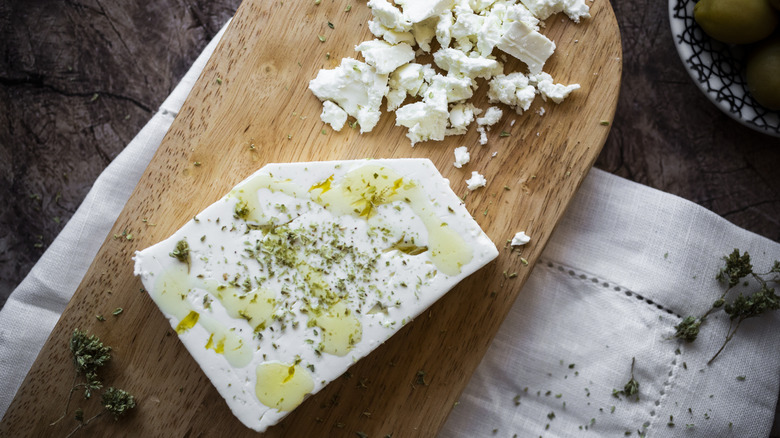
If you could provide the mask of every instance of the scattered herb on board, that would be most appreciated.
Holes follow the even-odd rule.
[[[189,246],[186,239],[181,239],[183,240],[178,241],[173,251],[169,255],[175,258],[181,262],[186,263],[189,271],[190,263],[190,253]]]
[[[780,283],[780,261],[775,260],[769,271],[764,273],[755,272],[748,252],[741,253],[739,249],[734,249],[733,253],[723,257],[725,263],[716,276],[718,280],[728,285],[726,289],[705,313],[699,317],[687,316],[675,327],[676,331],[674,337],[687,342],[692,342],[696,340],[701,326],[708,316],[721,310],[729,316],[729,326],[724,342],[707,364],[711,364],[733,338],[742,322],[746,319],[759,316],[768,311],[780,309],[780,298],[769,284]],[[746,296],[741,292],[731,302],[727,302],[727,295],[736,287],[742,283],[746,288],[751,285],[748,279],[753,279],[759,288]]]
[[[69,347],[73,356],[73,362],[75,370],[74,380],[62,416],[50,424],[52,426],[58,423],[67,416],[74,391],[83,388],[85,399],[89,399],[94,392],[103,388],[103,384],[97,373],[100,368],[111,360],[111,347],[105,345],[94,335],[90,335],[86,332],[75,328],[69,342]],[[127,392],[110,386],[101,395],[101,404],[105,409],[85,421],[83,409],[79,408],[74,411],[74,420],[79,423],[65,438],[69,437],[106,413],[110,413],[117,419],[136,406],[134,397]],[[80,376],[84,377],[85,382],[77,383]]]

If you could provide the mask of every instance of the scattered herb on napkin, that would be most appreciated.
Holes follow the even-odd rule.
[[[696,340],[701,326],[708,316],[721,310],[729,316],[730,323],[724,342],[707,364],[711,364],[734,337],[741,323],[746,319],[760,316],[766,312],[780,309],[780,298],[770,284],[780,283],[780,261],[776,260],[768,272],[760,273],[755,272],[748,252],[740,253],[740,249],[734,249],[733,253],[723,257],[725,265],[716,276],[719,281],[729,284],[727,288],[705,313],[701,317],[688,316],[684,318],[682,322],[674,327],[676,331],[674,337],[687,342],[692,342]],[[738,296],[727,303],[727,294],[742,283],[745,287],[753,286],[759,288],[746,296],[740,292]]]

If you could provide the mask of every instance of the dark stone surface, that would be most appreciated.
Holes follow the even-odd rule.
[[[0,206],[0,306],[32,267],[78,207],[98,175],[148,121],[206,44],[235,12],[240,0],[173,0],[126,2],[107,0],[64,1],[60,0],[0,0]]]
[[[99,174],[145,124],[211,38],[236,9],[240,0],[160,0],[152,2],[121,2],[114,0],[0,0],[0,206],[0,307],[72,215]],[[619,104],[612,131],[596,166],[602,169],[696,202],[738,225],[780,242],[780,177],[780,141],[745,128],[719,112],[694,86],[676,53],[669,29],[666,4],[651,0],[613,0],[613,5],[621,27],[624,55],[624,73]]]

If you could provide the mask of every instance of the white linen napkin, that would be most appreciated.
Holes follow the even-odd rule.
[[[668,339],[683,316],[705,312],[723,288],[713,277],[723,263],[718,259],[736,247],[751,252],[760,271],[780,256],[780,245],[734,226],[713,213],[680,198],[645,187],[595,169],[591,171],[554,234],[489,351],[452,412],[440,437],[502,436],[571,436],[587,432],[596,437],[633,435],[709,437],[714,436],[752,437],[767,436],[772,426],[780,383],[780,314],[750,319],[711,367],[704,364],[724,339],[729,322],[722,317],[711,317],[702,327],[700,338],[691,345]],[[148,124],[102,174],[72,219],[0,311],[0,417],[4,413],[39,351],[79,283],[223,33],[222,29]],[[631,378],[631,358],[636,358],[633,373],[639,384],[639,401],[611,395]]]

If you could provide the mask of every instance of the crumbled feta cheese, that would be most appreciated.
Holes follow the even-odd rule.
[[[391,44],[407,43],[411,45],[415,43],[415,39],[411,32],[398,32],[383,26],[378,20],[369,20],[368,25],[369,29],[373,35],[386,41]]]
[[[446,135],[461,135],[466,133],[469,125],[474,121],[476,115],[479,115],[482,111],[470,103],[460,103],[453,106],[449,114],[450,129],[448,129]]]
[[[484,116],[476,119],[477,125],[478,123],[477,131],[480,135],[479,141],[481,145],[485,145],[488,141],[487,135],[487,131],[489,127],[497,123],[500,119],[503,113],[501,109],[497,107],[491,107],[486,111]]]
[[[464,53],[456,49],[450,48],[446,48],[438,50],[434,54],[434,61],[437,66],[445,70],[451,75],[460,76],[464,76],[472,79],[479,78],[489,79],[498,74],[502,74],[503,65],[496,60],[478,57],[469,57]]]
[[[571,92],[580,88],[580,84],[571,84],[569,85],[557,84],[553,82],[553,78],[547,73],[542,72],[542,73],[532,76],[531,81],[536,82],[536,87],[544,100],[550,99],[556,103],[561,103],[565,98],[569,96]]]
[[[511,242],[511,246],[521,246],[527,244],[532,239],[523,231],[516,233]]]
[[[431,49],[430,45],[436,34],[436,28],[438,21],[438,17],[432,17],[421,22],[413,24],[412,29],[412,33],[419,48],[425,53],[429,53]]]
[[[412,141],[441,140],[444,136],[464,134],[481,111],[464,101],[472,97],[477,88],[476,78],[489,80],[488,98],[491,103],[504,103],[520,114],[530,108],[537,93],[558,103],[580,86],[556,84],[542,68],[555,49],[555,44],[538,31],[545,23],[539,20],[562,11],[575,21],[591,16],[584,0],[439,0],[367,0],[373,17],[368,23],[369,29],[378,39],[361,43],[356,48],[366,60],[366,65],[351,59],[335,70],[353,76],[339,79],[321,71],[309,86],[321,100],[328,100],[359,121],[362,133],[370,131],[379,120],[378,102],[386,96],[388,111],[398,110],[395,124],[409,128],[407,135]],[[509,54],[526,64],[530,73],[503,73],[504,64],[491,55],[496,48],[503,51],[497,55],[505,63]],[[489,111],[478,122],[479,143],[486,144],[489,126],[497,122],[502,114]],[[434,36],[440,47],[433,55],[435,65],[446,71],[446,75],[437,74],[431,65],[413,64],[414,56],[430,53]],[[331,106],[323,109],[321,118],[333,121],[334,130],[342,116]],[[422,98],[418,102],[402,105],[408,95]],[[355,75],[347,71],[348,67],[355,69]],[[543,115],[543,108],[536,112]]]
[[[472,97],[473,93],[472,87],[475,86],[474,81],[466,77],[460,78],[452,76],[443,76],[437,73],[430,82],[430,87],[435,87],[444,89],[446,93],[448,103],[458,102]]]
[[[470,159],[470,155],[468,151],[466,146],[462,146],[454,149],[455,161],[453,164],[455,168],[462,168],[462,166],[468,163]]]
[[[564,11],[569,18],[575,23],[579,23],[582,18],[590,18],[589,8],[585,2],[585,0],[564,0]]]
[[[469,5],[474,12],[480,12],[490,7],[497,0],[469,0]]]
[[[419,142],[430,140],[435,140],[439,141],[443,140],[446,132],[446,128],[449,117],[446,90],[439,87],[429,87],[424,97],[423,101],[405,105],[399,108],[396,112],[396,126],[404,126],[408,128],[407,137],[411,140],[412,146]]]
[[[380,109],[381,102],[388,89],[387,85],[388,75],[376,73],[375,68],[369,65],[351,58],[344,58],[338,67],[328,70],[324,69],[320,70],[316,78],[310,81],[309,88],[321,101],[329,100],[338,104],[349,115],[356,118],[361,127],[361,133],[371,131],[378,121],[381,114]]]
[[[450,44],[451,40],[451,36],[450,32],[452,27],[454,23],[454,19],[453,15],[451,11],[445,11],[440,15],[435,31],[436,38],[442,48],[448,48]]]
[[[477,33],[477,49],[482,57],[486,57],[490,56],[493,50],[500,40],[502,32],[502,22],[499,16],[495,14],[489,14],[484,19],[481,27]]]
[[[482,187],[486,186],[486,178],[482,175],[477,172],[478,171],[473,171],[470,179],[466,180],[467,188],[472,191]]]
[[[579,23],[581,18],[590,18],[589,9],[584,0],[520,0],[537,18],[544,20],[552,15],[561,12],[565,12],[570,19],[576,23]]]
[[[555,43],[545,37],[527,24],[521,21],[514,21],[505,31],[497,45],[499,49],[522,61],[528,66],[529,70],[532,74],[536,74],[541,73],[544,64],[554,51],[555,47]]]
[[[450,31],[452,37],[457,40],[462,38],[475,37],[482,27],[485,20],[485,17],[473,13],[470,8],[463,8],[459,6],[456,6],[456,19]]]
[[[323,109],[320,117],[323,122],[328,124],[336,131],[340,131],[343,127],[347,119],[347,113],[340,107],[336,104],[330,101],[323,101]]]
[[[507,27],[514,21],[520,21],[526,24],[533,29],[539,31],[540,19],[532,13],[528,8],[521,3],[517,3],[512,5],[507,5],[504,23]]]
[[[402,6],[404,15],[410,19],[412,23],[418,23],[430,17],[438,15],[452,7],[452,0],[395,0],[396,5],[397,4]]]
[[[479,126],[476,131],[480,134],[479,141],[480,144],[483,145],[487,144],[488,141],[487,134],[486,130],[484,126]]]
[[[486,111],[484,116],[476,119],[478,125],[485,126],[489,127],[497,123],[500,119],[503,114],[503,112],[500,108],[496,107],[491,107]]]
[[[371,10],[373,16],[381,25],[390,30],[397,32],[405,32],[411,30],[411,21],[401,11],[386,0],[368,0],[367,5]]]
[[[389,77],[389,90],[386,96],[387,100],[387,107],[388,111],[395,111],[403,102],[407,95],[416,95],[419,91],[424,82],[425,66],[432,71],[432,68],[417,63],[408,63],[397,68]]]
[[[544,107],[539,107],[537,111],[536,111],[539,116],[543,116],[544,115],[546,111]]]
[[[365,41],[355,47],[355,50],[361,52],[367,63],[376,68],[376,72],[380,74],[388,74],[392,72],[402,65],[406,64],[414,59],[414,52],[410,45],[403,43],[393,45],[381,40],[375,39],[370,41]]]
[[[529,109],[536,95],[536,91],[533,86],[529,84],[529,79],[522,73],[516,72],[508,75],[499,75],[490,80],[489,85],[488,98],[491,103],[495,103],[500,102],[510,106],[519,114]]]
[[[542,20],[548,19],[547,18],[552,15],[561,12],[563,9],[563,2],[560,0],[520,0],[522,4],[530,10],[533,14],[535,16]]]

